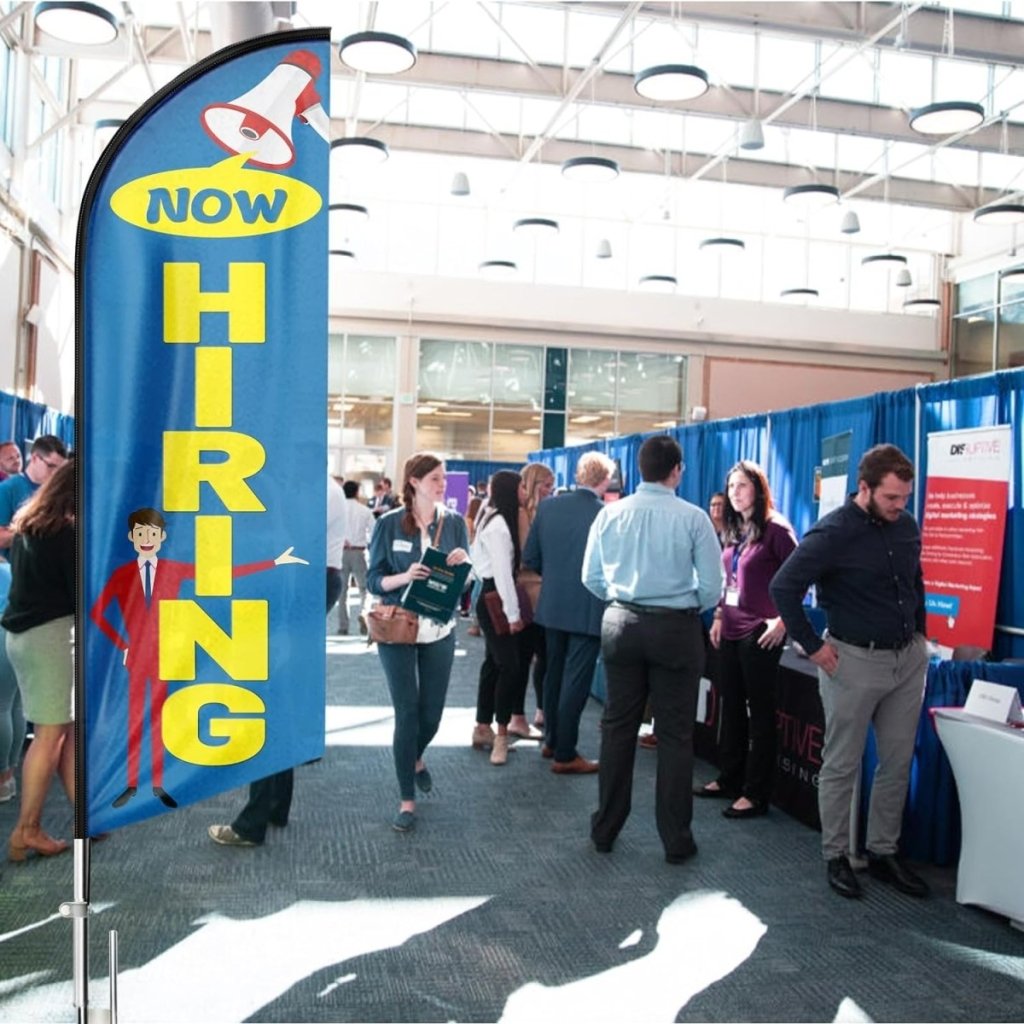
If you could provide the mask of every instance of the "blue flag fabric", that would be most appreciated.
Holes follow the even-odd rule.
[[[75,835],[88,837],[194,802],[315,757],[323,750],[327,308],[327,215],[329,34],[320,29],[262,37],[218,52],[180,76],[133,115],[100,158],[83,200],[77,247],[77,331],[78,593],[76,699],[79,787]]]

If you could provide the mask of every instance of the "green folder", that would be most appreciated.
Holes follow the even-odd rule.
[[[428,547],[420,559],[421,563],[430,569],[430,576],[423,579],[415,579],[407,585],[401,596],[400,604],[408,610],[446,624],[454,614],[473,566],[469,561],[453,566],[446,565],[447,554],[434,547]]]

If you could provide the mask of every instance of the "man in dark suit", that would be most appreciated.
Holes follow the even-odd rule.
[[[576,471],[577,490],[540,502],[523,553],[523,564],[539,573],[544,578],[534,620],[544,626],[547,649],[547,670],[544,683],[544,743],[542,754],[553,759],[552,771],[558,774],[589,774],[597,771],[598,763],[581,757],[577,749],[580,718],[588,698],[600,645],[601,623],[605,604],[590,593],[580,579],[589,527],[603,506],[603,497],[615,466],[613,460],[599,452],[587,452],[579,460]]]

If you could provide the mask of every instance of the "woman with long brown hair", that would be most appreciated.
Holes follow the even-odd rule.
[[[727,798],[732,802],[722,813],[729,818],[746,818],[766,814],[771,796],[775,761],[775,731],[776,677],[786,630],[769,593],[769,582],[797,545],[792,527],[774,508],[770,487],[763,470],[755,463],[742,459],[727,474],[727,500],[723,512],[723,565],[727,584],[711,625],[710,642],[720,650],[719,690],[723,699],[719,750],[720,772],[717,779],[694,791],[697,796]]]
[[[7,652],[16,674],[26,719],[34,723],[34,736],[22,764],[20,816],[8,844],[9,859],[20,862],[32,851],[44,856],[59,854],[69,847],[66,841],[50,837],[41,826],[41,815],[53,777],[58,774],[72,805],[75,797],[73,711],[73,634],[75,599],[75,468],[72,460],[61,466],[20,509],[11,524],[14,535],[10,552],[12,577],[9,601],[1,622],[7,633]]]
[[[517,737],[541,740],[544,734],[530,727],[525,717],[525,701],[532,664],[536,707],[534,726],[543,726],[543,685],[546,672],[546,653],[544,627],[532,621],[519,635],[520,653],[520,672],[512,716],[509,723],[509,734]],[[520,550],[525,549],[527,538],[539,504],[553,493],[555,482],[553,471],[543,463],[528,463],[522,468],[521,475],[525,498],[520,506],[518,519]],[[541,575],[523,566],[520,570],[517,580],[530,600],[531,608],[536,609],[539,601],[541,585]]]
[[[392,827],[403,833],[415,828],[415,791],[431,792],[433,782],[422,755],[440,725],[454,657],[454,622],[441,624],[421,615],[415,643],[377,644],[395,711],[393,753],[401,803]],[[412,580],[429,578],[431,570],[421,562],[424,550],[431,546],[447,554],[447,564],[456,565],[468,560],[468,535],[464,518],[444,506],[446,479],[444,463],[434,454],[421,451],[405,461],[400,506],[381,515],[376,524],[370,542],[366,588],[387,604],[399,604],[401,593]]]
[[[475,749],[491,746],[490,764],[506,765],[509,749],[509,724],[520,676],[519,634],[524,627],[515,580],[520,566],[521,552],[519,540],[518,513],[524,495],[520,473],[501,469],[490,478],[490,502],[478,525],[472,549],[475,572],[482,581],[481,593],[476,606],[478,621],[485,640],[486,656],[480,670],[476,719],[472,742]],[[486,594],[497,591],[509,629],[499,634],[487,604]]]

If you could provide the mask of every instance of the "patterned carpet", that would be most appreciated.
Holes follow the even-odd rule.
[[[1005,1021],[1020,1020],[1024,999],[1024,936],[995,915],[954,903],[955,871],[924,867],[935,895],[920,902],[868,881],[865,900],[845,902],[827,889],[816,834],[779,812],[747,822],[726,821],[715,802],[698,802],[694,813],[699,856],[681,866],[666,865],[652,817],[656,753],[638,749],[633,814],[612,856],[596,855],[588,842],[588,818],[596,803],[596,777],[555,777],[533,743],[523,742],[501,769],[469,746],[482,641],[466,635],[464,621],[442,732],[427,757],[436,787],[420,804],[418,829],[404,836],[389,827],[398,802],[390,754],[390,709],[377,655],[357,637],[328,639],[328,747],[322,761],[298,769],[292,822],[255,850],[218,847],[207,838],[206,826],[231,819],[244,795],[237,791],[118,832],[93,850],[92,1005],[107,1006],[107,931],[117,929],[120,941],[119,1011],[124,1022],[343,1021]],[[0,876],[0,1022],[73,1021],[70,926],[56,912],[72,892],[71,856],[3,867]],[[600,706],[592,702],[585,714],[580,751],[598,756]],[[56,835],[70,833],[70,815],[55,789],[45,823]],[[10,832],[17,806],[0,804],[0,837]],[[711,768],[698,763],[698,779],[710,778]]]

